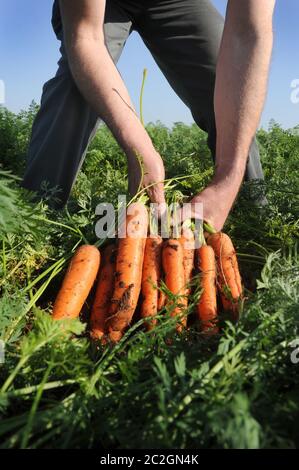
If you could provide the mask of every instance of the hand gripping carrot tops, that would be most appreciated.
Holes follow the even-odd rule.
[[[99,269],[100,261],[100,252],[95,246],[89,245],[84,245],[77,249],[70,263],[61,288],[55,301],[52,314],[54,320],[73,318],[77,318],[79,315],[84,304],[95,281]]]
[[[116,268],[114,286],[107,322],[107,328],[109,337],[112,342],[116,342],[120,340],[126,328],[129,326],[136,308],[141,288],[142,272],[144,254],[148,227],[148,211],[144,204],[138,202],[131,204],[127,210],[126,223],[126,230],[125,237],[118,240],[118,245],[116,259]]]

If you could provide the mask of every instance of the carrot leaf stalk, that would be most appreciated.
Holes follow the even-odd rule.
[[[205,220],[203,224],[204,228],[204,229],[207,233],[212,234],[216,234],[217,232],[212,225],[211,225],[207,222]]]

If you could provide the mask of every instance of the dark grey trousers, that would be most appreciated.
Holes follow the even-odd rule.
[[[223,19],[209,0],[107,0],[105,23],[105,35],[107,48],[116,64],[128,37],[134,29],[138,32],[171,86],[177,94],[189,108],[197,125],[208,133],[208,144],[215,160],[216,134],[213,99],[214,91],[216,62],[223,30]],[[57,34],[62,43],[58,70],[55,77],[44,85],[41,106],[33,126],[26,170],[22,186],[42,194],[44,183],[50,188],[59,188],[60,207],[65,204],[85,156],[89,144],[97,129],[99,118],[80,93],[72,77],[63,43],[63,31]],[[246,173],[246,180],[264,179],[257,144],[255,140],[251,147]]]

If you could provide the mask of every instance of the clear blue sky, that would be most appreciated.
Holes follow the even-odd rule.
[[[6,90],[6,106],[14,112],[27,107],[32,99],[39,102],[43,83],[54,75],[59,54],[58,49],[59,45],[52,31],[50,21],[51,16],[52,0],[0,0],[0,80],[5,80]],[[277,0],[275,16],[275,44],[271,70],[270,84],[266,106],[262,119],[262,125],[266,127],[272,117],[286,128],[299,124],[299,104],[292,104],[290,98],[292,80],[299,78],[299,0]],[[152,59],[139,37],[134,33],[128,42],[119,64],[119,68],[135,103],[137,103],[143,68],[147,68],[149,72],[144,103],[146,122],[159,120],[170,126],[174,121],[193,122],[189,111],[174,94]],[[217,8],[224,14],[226,4],[226,0],[213,0]]]

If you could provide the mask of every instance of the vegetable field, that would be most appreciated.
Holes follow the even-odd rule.
[[[99,341],[91,341],[88,331],[88,313],[91,309],[92,295],[85,303],[79,320],[52,321],[51,312],[70,258],[79,245],[101,243],[95,236],[95,208],[99,202],[110,202],[117,206],[117,196],[127,192],[126,159],[106,128],[101,126],[91,146],[67,207],[59,212],[49,209],[47,202],[60,195],[49,189],[45,202],[32,202],[32,195],[20,188],[31,124],[37,110],[34,104],[28,110],[16,115],[0,107],[0,360],[0,448],[265,448],[299,448],[299,258],[299,136],[271,122],[268,130],[260,130],[258,136],[265,175],[265,184],[245,183],[225,227],[234,242],[245,290],[240,320],[236,325],[226,315],[221,316],[219,333],[207,336],[196,325],[178,334],[174,332],[174,322],[166,306],[160,311],[154,329],[145,329],[143,320],[137,317],[131,327],[116,345],[104,345]],[[164,161],[173,194],[191,196],[205,187],[212,175],[213,169],[204,133],[196,127],[177,123],[170,130],[157,122],[146,127]],[[269,204],[262,208],[254,205],[252,195],[265,193]],[[193,315],[194,305],[191,301],[188,314]]]

